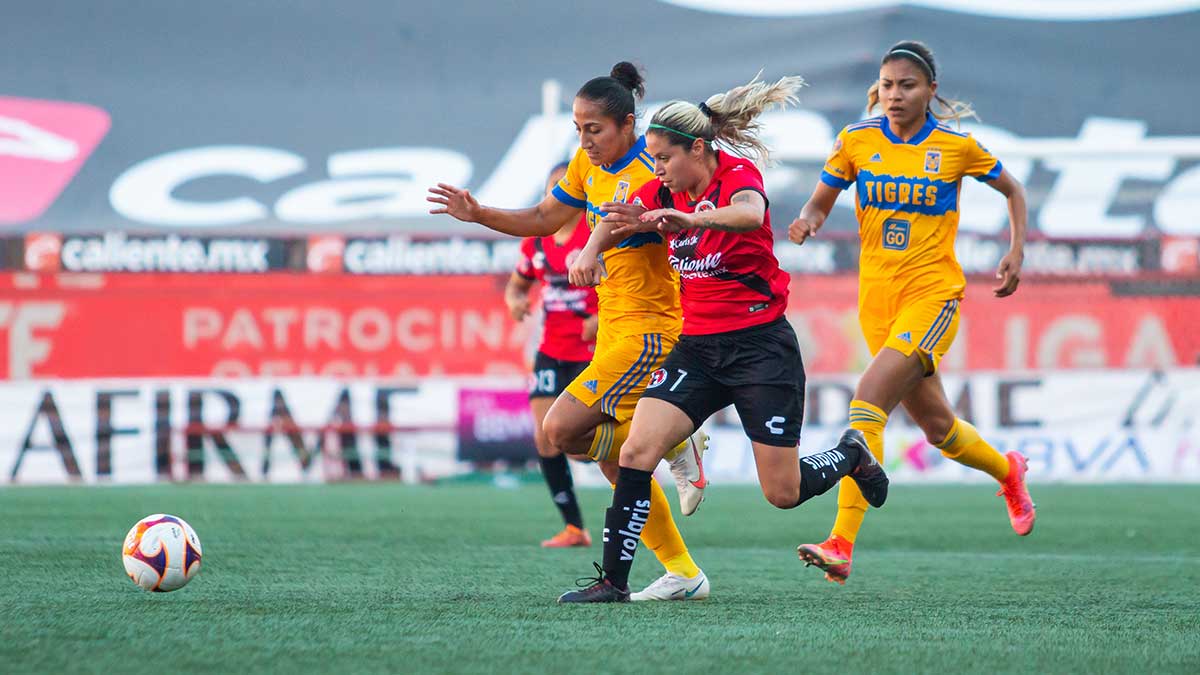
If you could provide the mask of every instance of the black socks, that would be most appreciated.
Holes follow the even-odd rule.
[[[854,444],[840,444],[836,448],[805,457],[800,458],[801,479],[800,504],[829,490],[856,467],[860,459],[861,450]]]
[[[542,472],[553,499],[560,512],[565,523],[582,529],[583,525],[581,514],[573,488],[573,481],[567,457],[564,453],[550,458],[539,457]]]
[[[628,586],[628,578],[641,535],[650,515],[652,473],[636,469],[621,467],[613,496],[612,506],[607,510],[603,535],[604,546],[603,557],[603,567],[607,577],[614,586],[624,591]]]

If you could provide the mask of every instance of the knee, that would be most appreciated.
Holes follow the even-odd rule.
[[[553,454],[541,456],[552,456],[561,449],[569,446],[571,440],[571,428],[556,416],[548,415],[544,421],[541,437],[541,441],[537,448],[541,455],[543,446],[550,450]]]
[[[774,486],[763,486],[763,494],[767,501],[774,507],[785,510],[795,508],[799,502],[799,487],[781,486],[776,485]]]
[[[544,429],[544,428],[536,433],[534,437],[535,445],[539,457],[546,458],[552,458],[562,454],[558,448],[551,444]]]
[[[938,413],[938,414],[922,416],[922,418],[915,420],[923,432],[928,443],[932,445],[936,445],[944,441],[952,428],[955,420],[953,413],[949,412],[948,414]]]
[[[620,465],[645,470],[652,470],[664,453],[642,439],[631,436],[620,447]]]

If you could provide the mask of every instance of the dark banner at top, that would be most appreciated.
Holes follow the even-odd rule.
[[[520,208],[540,198],[547,167],[567,156],[576,142],[568,111],[576,87],[624,58],[643,64],[648,79],[643,118],[664,100],[697,100],[746,81],[762,69],[765,78],[798,73],[810,81],[799,109],[767,114],[763,131],[778,163],[765,173],[776,226],[785,228],[809,194],[837,130],[862,117],[866,94],[884,49],[899,39],[924,39],[938,54],[940,92],[973,103],[983,122],[966,125],[1029,187],[1032,233],[1051,239],[1192,239],[1200,235],[1200,130],[1192,68],[1200,56],[1200,1],[1018,0],[989,4],[963,0],[690,0],[605,2],[601,18],[563,2],[483,3],[467,0],[426,3],[384,1],[283,3],[131,1],[97,7],[68,0],[8,0],[0,35],[10,58],[0,60],[0,231],[232,237],[290,235],[483,234],[482,228],[427,214],[426,187],[437,181],[466,185],[486,204]],[[1002,198],[969,180],[962,193],[962,231],[984,237],[1002,236],[1007,219]],[[852,196],[842,196],[829,230],[853,232]]]

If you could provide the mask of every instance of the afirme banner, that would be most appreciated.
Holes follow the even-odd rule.
[[[512,321],[502,303],[503,276],[410,277],[288,274],[0,274],[0,379],[138,377],[284,377],[305,376],[406,378],[449,375],[525,375],[530,328]],[[969,283],[959,334],[945,362],[946,371],[1098,368],[1174,368],[1200,364],[1200,296],[1133,296],[1114,283],[1041,281],[1023,284],[1016,295],[1002,300],[991,296],[991,279]],[[823,277],[793,276],[788,315],[798,334],[809,374],[860,372],[869,360],[857,321],[857,280],[851,276]]]
[[[426,480],[471,471],[471,460],[498,458],[501,444],[509,461],[535,458],[516,384],[443,378],[411,387],[384,381],[312,379],[237,380],[83,380],[0,384],[0,485],[134,483],[199,480],[223,482],[319,482],[333,480]],[[947,395],[961,417],[971,420],[1000,451],[1018,450],[1029,458],[1032,481],[1076,482],[1200,482],[1200,368],[1168,371],[1060,371],[1019,374],[984,373],[945,377]],[[886,435],[888,470],[897,482],[985,482],[985,478],[943,458],[900,411],[891,418]],[[810,379],[801,452],[808,454],[830,448],[844,427],[855,375]],[[756,477],[750,446],[730,409],[709,421],[714,443],[706,461],[709,474],[717,484],[754,482]]]

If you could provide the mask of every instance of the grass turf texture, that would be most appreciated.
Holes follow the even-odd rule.
[[[537,541],[555,531],[558,519],[543,487],[500,490],[486,486],[417,487],[370,484],[322,486],[159,486],[136,488],[25,488],[0,490],[0,671],[15,672],[411,672],[443,671],[555,672],[728,672],[1199,671],[1200,667],[1200,486],[1034,486],[1041,517],[1033,536],[1020,540],[1009,529],[1001,501],[984,487],[894,487],[888,507],[867,517],[850,583],[839,588],[797,562],[796,544],[823,539],[836,507],[832,494],[788,513],[769,508],[755,487],[714,487],[698,515],[681,521],[692,551],[712,580],[713,596],[703,602],[558,607],[553,600],[600,557],[599,537],[591,550],[540,550]],[[120,561],[121,538],[138,518],[159,511],[180,515],[196,528],[204,547],[203,572],[187,587],[172,594],[146,594],[125,578]],[[586,490],[581,496],[588,524],[596,536],[609,490]],[[638,588],[660,573],[651,553],[642,548],[631,581]]]

